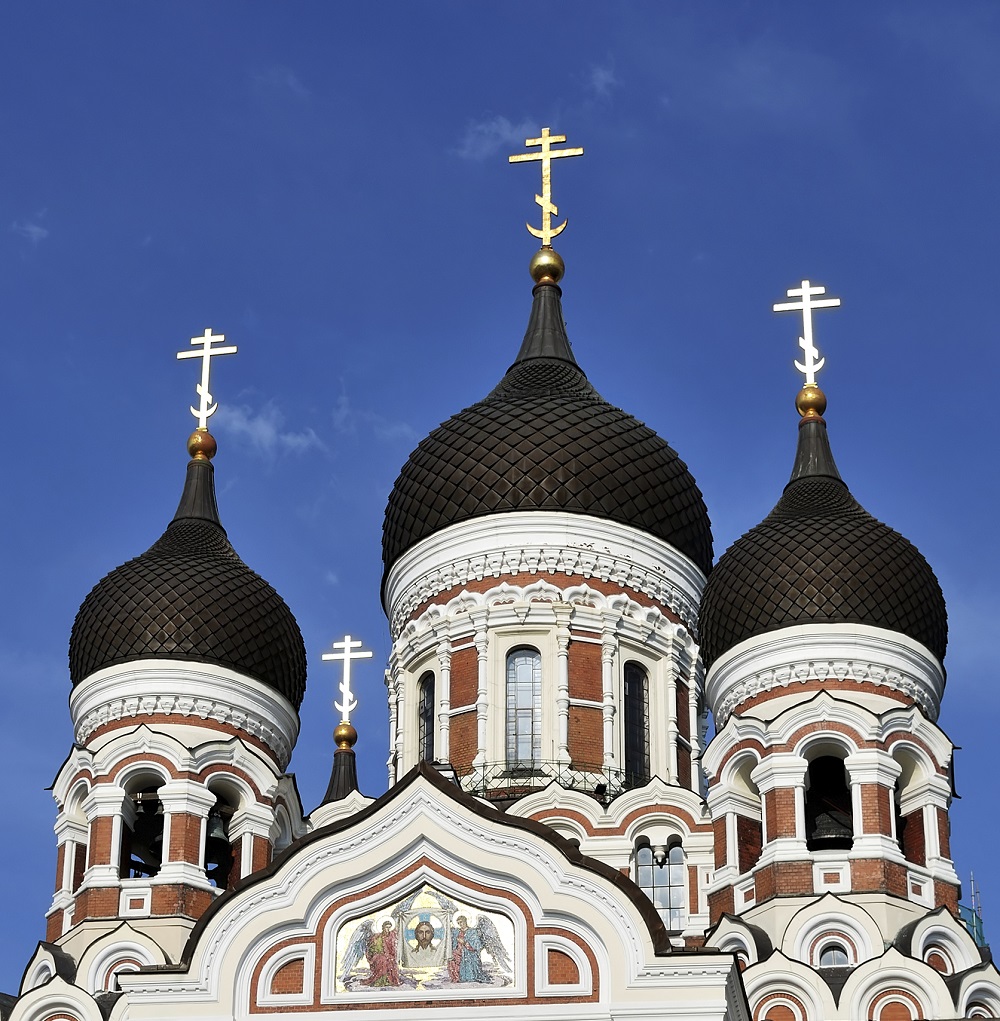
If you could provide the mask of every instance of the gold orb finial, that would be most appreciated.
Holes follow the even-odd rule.
[[[356,744],[358,737],[358,733],[355,727],[349,723],[343,722],[334,729],[333,736],[338,748],[345,749],[351,749]]]
[[[806,383],[796,395],[795,406],[803,420],[820,420],[827,407],[827,399],[822,390],[814,383]]]
[[[543,247],[532,257],[529,267],[530,273],[536,284],[558,284],[565,272],[565,265],[561,256],[552,247]]]
[[[194,460],[211,460],[217,454],[217,442],[210,432],[205,428],[198,428],[192,433],[187,442],[187,451]]]

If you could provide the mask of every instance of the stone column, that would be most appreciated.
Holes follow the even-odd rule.
[[[202,887],[210,887],[205,872],[205,831],[208,814],[216,802],[216,796],[202,783],[191,780],[172,780],[159,788],[158,794],[164,811],[163,862],[156,878],[158,882],[184,883]]]
[[[483,766],[487,760],[488,728],[488,651],[489,645],[487,623],[489,612],[485,609],[471,611],[470,617],[475,628],[474,642],[477,653],[477,686],[476,709],[477,731],[477,751],[473,762],[474,766]]]
[[[854,838],[850,858],[888,858],[901,863],[905,859],[895,837],[895,816],[893,803],[895,783],[902,769],[887,751],[868,748],[855,752],[845,758],[844,766],[848,773],[852,797]]]
[[[618,648],[617,629],[621,614],[604,611],[602,615],[603,620],[601,646],[602,684],[603,765],[607,768],[613,768],[615,764],[614,721],[616,710],[616,703],[614,679],[614,666]]]
[[[436,694],[438,705],[438,728],[435,758],[446,762],[450,762],[450,713],[451,709],[450,686],[450,675],[452,647],[448,638],[442,638],[436,649],[439,672],[439,676]]]
[[[570,757],[568,745],[569,735],[569,671],[568,652],[571,636],[569,625],[571,610],[568,605],[557,605],[553,607],[557,623],[555,633],[557,644],[557,687],[556,698],[557,720],[557,745],[556,758],[560,764],[569,765]]]
[[[751,780],[756,784],[762,798],[763,830],[764,845],[760,859],[761,863],[777,860],[799,860],[808,856],[805,835],[805,777],[808,764],[803,757],[790,753],[775,753],[765,757],[751,772]]]

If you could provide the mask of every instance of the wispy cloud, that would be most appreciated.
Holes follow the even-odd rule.
[[[252,77],[253,83],[259,91],[287,95],[302,101],[311,98],[311,93],[292,69],[284,65],[275,65],[263,71],[255,72]]]
[[[592,65],[589,75],[589,85],[592,91],[601,99],[609,98],[612,92],[619,84],[611,66]]]
[[[310,449],[327,450],[326,446],[311,427],[297,432],[285,428],[285,416],[273,401],[269,401],[257,412],[247,405],[234,405],[222,406],[213,420],[219,431],[234,437],[248,441],[254,450],[268,459],[280,452],[302,453]]]
[[[527,120],[516,123],[503,116],[497,116],[489,119],[468,123],[460,145],[454,150],[459,157],[470,160],[484,160],[494,155],[505,147],[522,148],[526,137],[532,137],[537,131],[537,125]]]
[[[49,236],[50,231],[40,224],[30,220],[14,220],[10,226],[11,231],[28,240],[31,244],[36,246],[43,240]]]
[[[406,440],[414,444],[419,438],[415,430],[406,422],[391,420],[375,412],[353,408],[346,393],[341,393],[332,413],[332,422],[337,433],[352,435],[361,432],[369,432],[379,440],[388,442]]]

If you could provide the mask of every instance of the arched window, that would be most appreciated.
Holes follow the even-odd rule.
[[[848,786],[843,761],[835,756],[825,755],[813,760],[808,767],[806,783],[807,789],[805,810],[807,846],[810,851],[830,849],[835,850],[849,850],[853,842],[853,812],[851,792]]]
[[[205,829],[205,850],[204,857],[206,877],[211,884],[222,890],[229,889],[234,862],[234,855],[229,836],[229,823],[234,813],[234,809],[221,795],[216,795],[216,802],[209,812]]]
[[[686,921],[686,871],[682,846],[676,843],[666,851],[662,848],[652,848],[647,844],[637,848],[635,856],[637,884],[653,903],[669,931],[679,931],[683,929]]]
[[[624,669],[624,757],[627,786],[636,786],[648,781],[650,769],[649,746],[648,677],[643,668],[635,662],[627,662]]]
[[[122,823],[119,874],[121,878],[150,878],[159,872],[163,856],[164,810],[158,794],[159,778],[147,776],[129,783],[126,810]]]
[[[508,769],[535,769],[541,762],[541,656],[537,650],[530,648],[521,648],[509,652],[506,661],[506,693],[507,763]]]
[[[418,683],[418,756],[420,760],[434,761],[434,725],[435,703],[435,678],[433,672],[428,672],[423,675]]]
[[[850,962],[849,956],[846,949],[842,944],[836,942],[832,942],[825,945],[822,949],[819,956],[819,967],[841,967],[848,966]]]

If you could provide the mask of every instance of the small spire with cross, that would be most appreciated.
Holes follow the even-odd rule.
[[[211,328],[207,328],[203,335],[191,338],[191,344],[201,349],[178,352],[176,356],[178,360],[197,358],[202,358],[201,380],[196,386],[196,392],[200,398],[199,408],[190,407],[191,412],[198,422],[198,429],[207,431],[207,421],[217,410],[218,404],[214,403],[209,389],[210,369],[210,361],[213,356],[236,353],[238,349],[234,346],[214,346],[225,342],[225,335],[213,335]]]
[[[803,318],[803,333],[799,340],[799,345],[804,353],[804,362],[794,361],[795,367],[805,375],[804,387],[816,387],[816,373],[825,365],[825,358],[819,356],[819,352],[813,340],[812,313],[814,309],[837,307],[841,305],[841,298],[825,298],[814,301],[815,297],[826,293],[826,288],[822,286],[813,286],[809,280],[803,280],[800,287],[788,289],[786,293],[788,297],[801,299],[797,301],[773,304],[773,312],[801,311]]]
[[[339,686],[343,702],[334,701],[334,706],[342,715],[342,724],[350,724],[350,715],[358,706],[351,687],[351,665],[352,661],[372,658],[373,654],[372,650],[362,650],[362,641],[353,639],[348,633],[342,641],[336,641],[332,643],[333,649],[338,651],[322,654],[322,661],[338,661],[343,663],[343,677]]]
[[[558,208],[552,201],[551,176],[551,159],[562,157],[581,156],[584,151],[582,147],[553,150],[552,145],[566,142],[566,135],[551,135],[549,127],[543,127],[540,138],[526,139],[525,145],[529,147],[541,146],[540,152],[509,155],[509,163],[541,161],[542,195],[535,195],[535,201],[542,209],[542,225],[540,230],[526,223],[527,230],[535,237],[541,240],[543,248],[551,248],[552,238],[559,235],[566,227],[568,220],[564,221],[556,227],[552,227],[552,215],[558,216]]]

